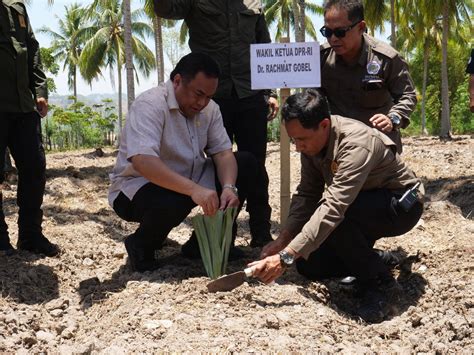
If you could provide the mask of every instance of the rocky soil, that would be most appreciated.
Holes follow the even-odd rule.
[[[137,226],[119,219],[107,204],[108,173],[114,162],[114,151],[108,149],[101,158],[92,150],[48,154],[48,179],[44,204],[44,233],[63,249],[58,258],[40,258],[23,251],[11,257],[0,256],[0,352],[85,354],[94,353],[225,351],[248,352],[276,351],[281,352],[410,352],[435,353],[456,352],[473,353],[474,291],[474,138],[458,137],[453,141],[444,143],[434,138],[406,138],[404,157],[425,183],[429,198],[423,218],[416,228],[404,236],[378,241],[377,248],[398,249],[407,255],[404,263],[393,271],[403,288],[403,296],[393,303],[390,312],[382,323],[370,324],[356,316],[357,299],[339,289],[335,280],[328,280],[323,283],[309,282],[290,269],[275,285],[267,286],[253,280],[230,292],[208,294],[206,288],[207,279],[201,261],[190,261],[180,256],[180,247],[191,234],[189,218],[172,232],[168,242],[159,254],[165,265],[159,270],[142,274],[131,272],[122,241]],[[271,179],[272,231],[275,238],[279,229],[279,145],[270,144],[267,165]],[[16,243],[16,182],[4,186],[4,204],[12,240]],[[248,261],[258,258],[259,251],[248,247],[250,236],[245,212],[239,216],[239,243],[246,252]],[[298,154],[291,153],[293,192],[299,175]],[[243,269],[246,261],[236,261],[229,264],[229,272]]]

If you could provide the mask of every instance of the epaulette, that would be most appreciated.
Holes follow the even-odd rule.
[[[368,38],[373,51],[381,54],[385,56],[390,58],[394,58],[398,56],[399,54],[395,49],[386,43],[382,41],[376,39],[367,35],[366,34],[366,39]]]

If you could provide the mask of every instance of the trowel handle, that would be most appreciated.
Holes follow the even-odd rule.
[[[254,267],[251,267],[244,269],[244,274],[245,272],[246,277],[252,277],[254,272]]]

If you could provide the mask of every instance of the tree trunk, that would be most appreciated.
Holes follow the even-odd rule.
[[[129,108],[133,102],[135,97],[134,77],[133,58],[132,42],[131,15],[130,0],[123,0],[124,20],[124,38],[125,62],[127,82],[127,95],[128,103],[127,107]]]
[[[298,0],[292,0],[292,8],[294,28],[295,42],[300,42],[301,35],[300,34],[300,15],[298,3]]]
[[[445,139],[451,139],[451,132],[449,98],[448,74],[447,67],[447,46],[448,42],[449,20],[448,16],[449,12],[449,5],[448,1],[444,1],[443,8],[443,12],[442,23],[443,27],[442,42],[442,54],[441,77],[441,83],[442,87],[441,94],[442,104],[441,121],[441,125],[440,138]]]
[[[428,44],[427,40],[426,40],[424,48],[423,69],[423,73],[422,94],[421,117],[421,134],[423,135],[427,135],[426,122],[426,92],[428,76],[428,67],[429,51]]]
[[[305,6],[305,0],[299,0],[300,12],[300,24],[301,38],[301,42],[305,42],[306,26]]]
[[[73,80],[74,80],[73,84],[73,88],[74,100],[75,104],[77,101],[77,68],[78,67],[74,66],[73,75]]]
[[[395,12],[395,0],[390,0],[391,10],[390,8],[391,16],[391,43],[392,47],[396,49],[396,31]]]
[[[162,25],[162,19],[157,16],[154,16],[153,21],[154,30],[155,36],[155,53],[157,66],[158,84],[164,82],[164,57],[163,48]]]
[[[120,146],[122,127],[123,127],[122,96],[122,77],[121,72],[122,66],[119,58],[117,63],[118,69],[118,112],[119,128],[117,138],[117,146]]]

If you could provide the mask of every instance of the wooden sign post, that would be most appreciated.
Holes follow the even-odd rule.
[[[290,95],[290,88],[320,87],[320,57],[319,44],[315,42],[290,43],[288,38],[282,38],[280,43],[256,44],[251,44],[251,81],[253,90],[280,88],[280,106],[282,106]],[[283,123],[280,123],[280,205],[280,223],[284,224],[288,216],[290,201],[290,141]]]

